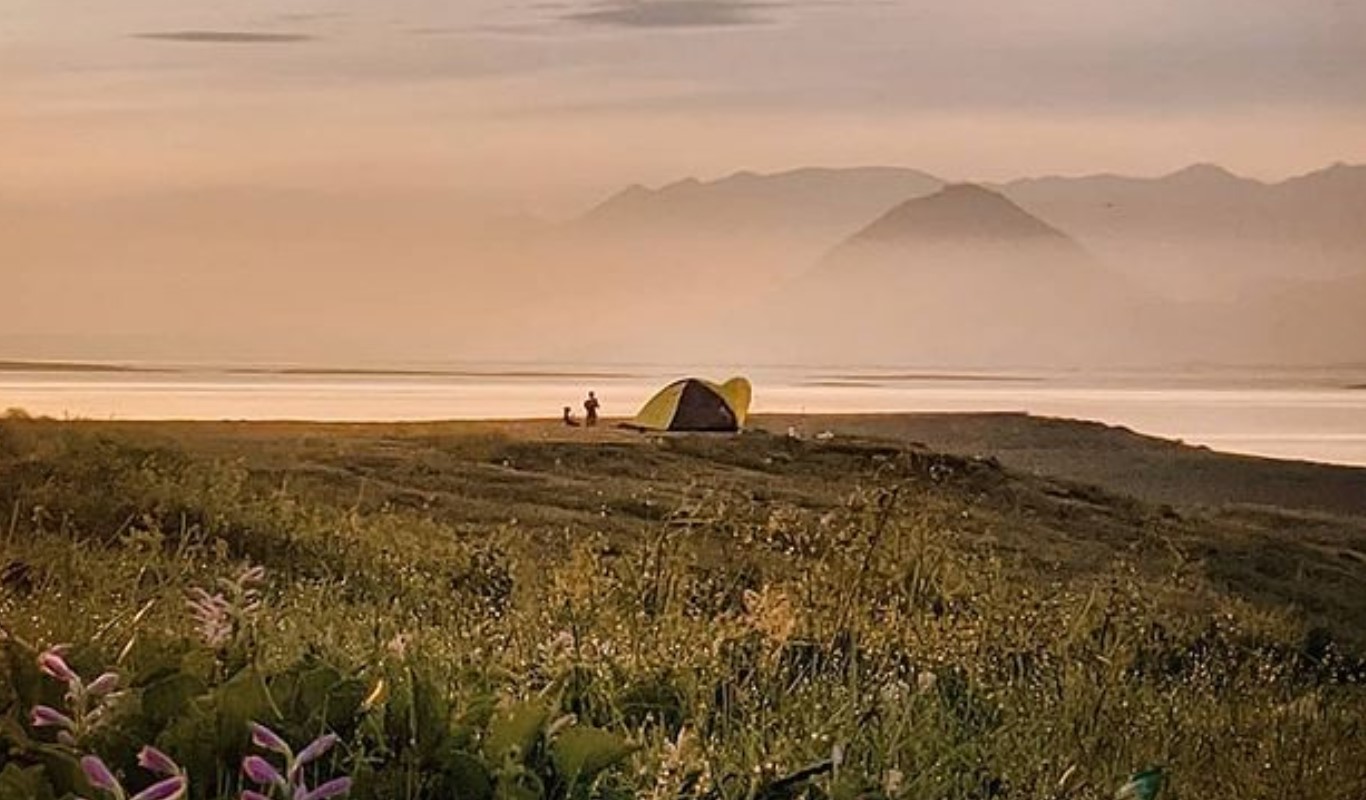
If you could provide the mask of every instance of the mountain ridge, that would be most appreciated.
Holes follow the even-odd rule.
[[[926,195],[944,186],[944,180],[923,171],[898,167],[859,167],[839,168],[809,167],[764,174],[744,170],[708,182],[689,177],[652,189],[636,183],[616,193],[570,222],[574,228],[596,234],[653,236],[662,233],[681,233],[695,237],[706,235],[768,235],[776,232],[813,237],[841,237],[866,224],[874,216],[909,197]]]

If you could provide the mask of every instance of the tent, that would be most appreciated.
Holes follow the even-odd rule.
[[[661,390],[643,406],[634,419],[625,426],[642,430],[667,431],[702,431],[735,432],[744,426],[751,399],[751,385],[744,377],[737,377],[719,385],[702,379],[687,378],[676,381]]]

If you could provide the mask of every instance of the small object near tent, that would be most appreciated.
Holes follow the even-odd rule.
[[[643,406],[634,419],[624,426],[641,430],[672,431],[736,432],[744,426],[748,412],[752,390],[749,381],[742,377],[737,377],[720,384],[696,378],[685,378],[670,384],[661,390]]]

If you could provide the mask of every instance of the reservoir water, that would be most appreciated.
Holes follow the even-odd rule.
[[[1199,370],[1115,373],[957,373],[883,369],[789,368],[746,370],[755,385],[753,413],[862,413],[1011,411],[1098,421],[1230,452],[1366,466],[1366,368],[1323,370]],[[9,363],[0,370],[0,413],[9,408],[59,418],[141,420],[145,419],[375,421],[557,417],[565,404],[579,412],[582,398],[590,388],[602,399],[606,416],[629,416],[660,386],[683,373],[675,368],[493,365],[392,370],[325,370],[184,366],[112,370],[107,367],[57,368]],[[689,372],[721,380],[737,371],[718,366]]]

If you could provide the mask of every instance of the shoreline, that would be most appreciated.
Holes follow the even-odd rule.
[[[1125,427],[1078,419],[1042,416],[1018,412],[925,413],[905,412],[889,414],[757,414],[750,417],[747,435],[784,438],[792,427],[806,440],[815,441],[818,434],[832,433],[834,443],[856,441],[926,449],[972,458],[991,459],[1020,472],[1080,482],[1150,502],[1191,506],[1241,505],[1275,507],[1315,513],[1366,515],[1366,467],[1238,454],[1140,433]],[[235,449],[249,443],[323,440],[363,444],[374,441],[448,440],[453,442],[496,441],[549,446],[602,444],[617,447],[648,447],[663,439],[725,440],[733,437],[710,434],[645,434],[617,427],[626,417],[610,417],[595,428],[568,428],[553,418],[412,421],[324,422],[301,420],[71,420],[11,418],[13,424],[41,426],[67,426],[83,430],[172,439],[187,446]]]

